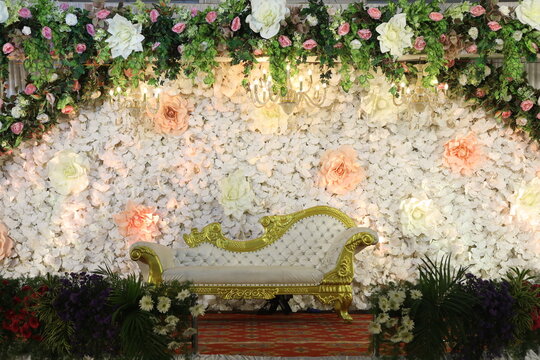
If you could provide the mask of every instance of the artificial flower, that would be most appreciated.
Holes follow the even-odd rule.
[[[292,42],[289,37],[288,37],[284,35],[280,35],[278,39],[278,41],[281,47],[288,47],[292,45]]]
[[[225,215],[231,215],[237,219],[241,218],[242,214],[251,208],[255,197],[251,187],[250,183],[245,176],[242,170],[239,169],[220,181],[219,186],[221,193],[219,201],[223,208]]]
[[[501,29],[502,27],[498,22],[494,21],[490,21],[489,23],[488,21],[488,27],[493,31],[497,31]]]
[[[522,101],[520,105],[521,109],[526,112],[530,110],[531,110],[534,105],[534,103],[530,100],[524,100],[526,101]]]
[[[31,12],[28,8],[24,7],[18,11],[19,16],[22,18],[23,18],[27,19],[32,17],[32,13]]]
[[[207,13],[205,19],[207,22],[208,23],[210,24],[216,21],[217,17],[217,12],[215,11],[211,11]]]
[[[381,52],[384,53],[390,52],[391,56],[397,57],[402,56],[405,48],[412,46],[412,38],[414,34],[411,28],[407,26],[406,19],[406,15],[403,13],[395,15],[388,21],[377,26],[376,30],[380,35],[376,38],[379,40]]]
[[[160,14],[156,9],[152,9],[149,14],[150,19],[152,23],[156,23]]]
[[[152,310],[154,305],[153,302],[152,297],[148,295],[143,295],[145,296],[142,296],[139,302],[139,306],[141,310],[146,311],[150,311]]]
[[[43,27],[41,32],[43,37],[48,40],[52,39],[52,29],[46,26],[44,27]]]
[[[22,133],[24,126],[25,125],[21,122],[14,122],[10,127],[11,132],[16,135],[18,135]]]
[[[34,84],[30,83],[31,84],[27,84],[24,90],[24,92],[26,95],[30,95],[34,94],[37,90],[37,88]]]
[[[429,14],[429,18],[433,21],[437,21],[435,22],[441,21],[444,17],[442,13],[438,12],[432,12]]]
[[[81,43],[80,43],[76,45],[75,49],[78,54],[81,54],[85,52],[87,48],[85,44]]]
[[[170,309],[171,303],[171,299],[170,299],[167,297],[163,296],[159,296],[158,298],[158,302],[156,306],[156,308],[159,312],[164,313],[165,313]]]
[[[394,102],[394,97],[390,92],[391,84],[387,82],[381,70],[377,68],[377,72],[372,72],[373,77],[369,82],[368,92],[364,95],[360,104],[360,110],[367,115],[372,122],[393,122],[397,120],[398,107]]]
[[[527,119],[523,117],[520,117],[516,119],[516,124],[520,126],[526,126],[528,122],[528,120]]]
[[[231,23],[231,30],[234,32],[238,31],[241,27],[241,21],[239,17],[237,16],[236,16]]]
[[[205,309],[203,305],[201,304],[197,304],[189,308],[190,312],[193,317],[201,316],[205,314]]]
[[[89,35],[93,37],[95,36],[95,26],[94,28],[93,24],[87,24],[86,26],[86,30]]]
[[[441,215],[433,204],[432,200],[428,199],[421,200],[413,197],[402,201],[401,202],[400,207],[401,213],[400,215],[402,230],[405,235],[412,236],[428,235],[433,231],[437,229],[437,227],[441,220]]]
[[[120,234],[125,237],[131,242],[142,241],[152,241],[153,238],[161,234],[158,228],[159,215],[156,213],[156,209],[153,207],[148,207],[141,205],[129,200],[126,206],[125,210],[113,216],[113,220],[118,226]]]
[[[321,166],[319,172],[319,178],[318,182],[319,186],[324,187],[329,191],[335,194],[344,194],[355,189],[358,184],[362,181],[365,176],[363,170],[357,161],[357,153],[350,145],[344,145],[336,150],[330,150],[325,153],[321,160]]]
[[[465,49],[467,53],[472,54],[478,53],[477,52],[477,46],[476,44],[472,44],[470,45]]]
[[[355,39],[351,41],[350,44],[351,49],[357,50],[358,48],[359,50],[362,45],[362,44],[359,40]]]
[[[420,36],[416,38],[414,43],[413,46],[416,49],[414,50],[420,51],[424,50],[424,49],[426,45],[426,41],[425,41],[423,36]]]
[[[540,177],[536,177],[528,183],[520,187],[515,195],[515,200],[512,207],[511,213],[518,216],[519,219],[527,221],[533,226],[540,224]]]
[[[177,300],[182,301],[189,297],[191,294],[188,289],[183,289],[185,290],[180,291],[176,297]]]
[[[161,133],[173,135],[179,135],[185,132],[188,128],[190,115],[194,108],[193,104],[185,99],[184,97],[169,92],[165,92],[160,95],[159,102],[159,107],[156,113],[148,112],[148,116],[151,118],[157,131]],[[150,101],[157,101],[156,98]]]
[[[254,108],[250,115],[252,121],[249,128],[253,131],[258,131],[263,134],[268,135],[279,133],[283,133],[286,129],[288,124],[288,117],[278,103],[270,102],[259,108]]]
[[[88,186],[89,182],[88,178],[89,164],[88,160],[83,156],[67,149],[62,151],[57,152],[53,158],[47,163],[48,176],[52,186],[57,192],[63,195],[76,194],[84,190]]]
[[[307,39],[302,45],[303,48],[307,50],[310,50],[314,48],[318,45],[316,41],[312,39]]]
[[[120,56],[126,59],[133,52],[139,52],[143,51],[142,42],[145,37],[141,34],[142,26],[141,24],[134,24],[124,17],[117,14],[111,19],[107,20],[109,26],[107,30],[111,36],[105,40],[109,45],[111,49],[112,57],[115,58]]]
[[[531,26],[534,30],[540,31],[540,0],[523,0],[515,9],[515,13],[518,20],[523,24]]]
[[[480,145],[474,133],[470,132],[467,136],[450,140],[444,146],[444,150],[443,161],[444,165],[451,168],[453,172],[460,173],[463,175],[471,175],[480,162],[484,159],[483,153]]]
[[[372,36],[372,34],[370,30],[368,29],[359,29],[357,33],[360,38],[364,40],[369,40]]]
[[[380,19],[382,14],[381,15],[381,11],[377,8],[369,8],[367,11],[368,15],[372,18],[376,20]]]
[[[78,22],[77,16],[73,14],[70,13],[66,15],[65,20],[66,24],[69,26],[75,26]]]
[[[318,24],[318,20],[316,16],[310,15],[309,14],[306,18],[307,23],[312,27],[317,25]]]
[[[96,17],[101,20],[105,19],[110,15],[110,11],[106,9],[102,9],[96,13]]]
[[[471,6],[470,12],[474,17],[478,17],[484,14],[485,14],[486,11],[484,7],[480,5],[476,5],[472,7]]]
[[[178,34],[182,33],[185,29],[186,28],[186,24],[182,22],[176,24],[172,27],[172,31]]]
[[[9,236],[7,227],[1,222],[0,223],[0,261],[10,256],[13,246],[13,241],[10,236]]]
[[[23,34],[27,36],[31,35],[32,32],[30,27],[26,26],[25,25],[21,31]]]
[[[290,12],[286,5],[286,0],[251,0],[251,14],[247,16],[246,21],[249,24],[252,31],[259,33],[262,38],[269,39],[276,35],[279,31],[281,22],[288,16]]]
[[[476,40],[478,36],[478,29],[475,27],[471,27],[468,32],[469,36],[474,40]]]
[[[337,30],[338,35],[343,36],[349,33],[350,29],[350,24],[347,22],[345,22],[338,27],[338,32]]]

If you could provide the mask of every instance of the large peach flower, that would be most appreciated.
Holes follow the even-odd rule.
[[[444,145],[445,149],[443,162],[445,166],[449,167],[455,172],[464,175],[471,175],[474,169],[481,161],[484,157],[481,147],[474,133],[470,132],[467,136],[460,138],[456,138],[449,141]]]
[[[194,109],[193,105],[181,96],[168,93],[164,93],[160,96],[159,107],[156,114],[149,114],[153,121],[156,129],[161,133],[175,135],[179,135],[186,131],[188,127],[190,114]]]
[[[357,185],[361,182],[364,177],[364,171],[358,163],[356,151],[349,145],[345,145],[336,150],[330,150],[325,153],[321,160],[321,168],[319,174],[319,186],[325,187],[329,191],[336,194],[344,194],[349,191],[355,189]]]
[[[0,261],[10,256],[13,245],[13,240],[9,237],[7,228],[4,224],[0,222]]]
[[[132,243],[138,241],[152,241],[153,238],[161,234],[158,228],[159,215],[157,215],[155,207],[148,207],[136,203],[130,200],[127,204],[125,210],[113,216],[114,221],[118,225],[120,234],[126,237]]]

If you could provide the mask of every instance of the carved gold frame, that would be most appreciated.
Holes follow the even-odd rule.
[[[353,293],[351,284],[354,276],[353,258],[355,253],[370,245],[375,244],[377,240],[371,233],[362,232],[355,234],[348,239],[341,253],[336,267],[325,275],[319,285],[307,286],[279,286],[275,285],[261,286],[224,286],[192,285],[192,293],[219,296],[225,299],[270,299],[277,295],[313,295],[325,304],[334,304],[334,309],[345,321],[352,321],[351,316],[347,313],[352,300]],[[318,206],[287,215],[266,216],[259,220],[264,229],[263,235],[255,239],[244,241],[233,240],[224,236],[219,223],[209,224],[200,231],[194,228],[190,234],[184,234],[184,241],[191,247],[196,247],[203,243],[207,242],[226,250],[236,252],[246,252],[258,250],[280,239],[293,224],[306,217],[317,215],[326,215],[331,216],[339,220],[348,228],[355,227],[355,221],[342,212],[334,208],[326,206]],[[130,253],[131,259],[147,264],[149,268],[148,282],[156,284],[162,281],[163,266],[156,252],[147,246],[135,246]]]

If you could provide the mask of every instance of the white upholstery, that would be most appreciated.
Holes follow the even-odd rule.
[[[223,285],[232,284],[279,284],[283,285],[288,284],[303,284],[308,285],[319,284],[324,275],[321,271],[311,268],[296,266],[274,266],[270,267],[266,266],[180,266],[164,271],[163,280],[169,280],[190,281],[198,285],[205,284]]]

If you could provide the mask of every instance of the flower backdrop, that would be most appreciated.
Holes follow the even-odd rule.
[[[339,208],[363,225],[378,231],[381,244],[357,254],[354,306],[364,308],[374,285],[392,280],[412,278],[421,257],[452,252],[457,264],[471,264],[470,271],[488,277],[499,277],[512,265],[539,269],[540,245],[540,154],[537,144],[524,133],[501,127],[481,109],[474,109],[461,101],[450,101],[432,111],[409,112],[406,105],[385,107],[388,84],[376,75],[369,89],[353,86],[347,94],[338,85],[340,77],[332,77],[325,106],[317,110],[306,106],[287,118],[276,110],[256,111],[239,82],[234,68],[224,65],[216,73],[220,89],[184,78],[163,85],[178,99],[171,102],[171,109],[163,109],[163,120],[148,116],[136,117],[120,102],[109,102],[93,110],[85,110],[46,133],[40,143],[24,143],[14,156],[2,158],[0,178],[0,220],[7,229],[0,232],[1,276],[35,275],[39,273],[90,270],[107,263],[115,270],[126,273],[137,269],[128,256],[128,246],[135,238],[145,238],[168,246],[183,247],[182,234],[215,221],[221,222],[228,236],[252,238],[262,231],[256,220],[265,215],[290,213],[310,206],[325,204]],[[229,301],[215,303],[216,308],[260,306]],[[321,306],[309,298],[296,297],[295,307]],[[182,131],[164,132],[160,122],[181,125]]]

